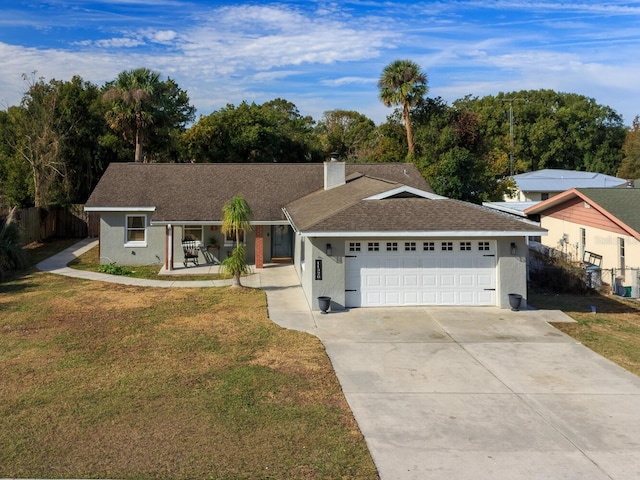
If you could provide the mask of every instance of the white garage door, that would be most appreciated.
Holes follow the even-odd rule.
[[[494,240],[460,240],[424,241],[418,240],[346,241],[345,271],[346,307],[370,306],[451,305],[496,305],[496,245]]]

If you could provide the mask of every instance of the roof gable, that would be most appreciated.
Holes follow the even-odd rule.
[[[403,234],[428,235],[444,234],[449,235],[513,235],[526,234],[533,235],[546,233],[544,229],[508,215],[497,213],[486,208],[436,195],[432,193],[368,177],[361,177],[331,190],[317,192],[293,202],[285,207],[285,212],[296,231],[306,235],[320,234],[337,236],[368,232],[379,236]]]
[[[630,235],[640,240],[640,189],[630,188],[592,188],[590,189],[571,189],[525,210],[525,214],[557,215],[561,211],[574,208],[577,201],[582,202],[595,210],[618,228]]]

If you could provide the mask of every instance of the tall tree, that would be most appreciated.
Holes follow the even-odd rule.
[[[479,98],[470,96],[453,103],[456,108],[473,111],[478,115],[482,136],[486,138],[497,159],[500,153],[508,155],[510,148],[510,134],[509,105],[513,106],[514,172],[533,171],[545,168],[554,168],[574,170],[584,170],[615,175],[622,159],[621,149],[626,133],[622,118],[610,107],[600,105],[593,99],[577,94],[556,92],[552,90],[524,90]]]
[[[57,112],[60,99],[60,83],[53,81],[46,83],[42,77],[36,80],[34,76],[22,75],[29,87],[23,97],[20,108],[13,108],[8,111],[15,129],[15,137],[9,140],[18,162],[23,164],[28,168],[30,175],[30,182],[31,196],[36,207],[46,207],[49,203],[52,189],[57,177],[64,176],[64,163],[60,154],[62,141],[66,132],[61,132],[60,118]]]
[[[107,123],[112,129],[121,133],[124,139],[135,145],[135,162],[142,162],[143,148],[148,127],[154,122],[154,110],[157,108],[155,102],[160,85],[160,74],[146,68],[140,68],[121,72],[115,81],[108,84],[103,98],[109,103],[111,108],[107,111],[106,116]]]
[[[320,138],[325,152],[337,152],[340,158],[350,161],[364,161],[372,159],[375,137],[375,123],[366,116],[355,111],[338,110],[325,111],[323,117],[318,123],[316,131]]]
[[[231,104],[207,116],[203,116],[183,134],[183,142],[191,160],[197,162],[287,162],[292,163],[312,161],[320,161],[323,157],[318,139],[313,129],[313,118],[301,116],[294,104],[282,99],[275,99],[260,105],[244,102],[237,106]]]
[[[224,204],[223,209],[223,218],[221,228],[222,234],[235,238],[235,245],[230,256],[223,260],[222,264],[223,270],[233,275],[233,287],[241,287],[240,276],[249,272],[243,240],[251,229],[250,222],[253,216],[251,208],[245,199],[240,196],[235,196]]]
[[[625,141],[622,148],[624,155],[623,159],[617,174],[618,177],[628,179],[640,179],[640,116],[636,116],[633,121],[632,126],[627,132]]]
[[[378,82],[378,87],[380,91],[379,96],[384,105],[388,107],[394,105],[398,105],[402,106],[402,116],[405,123],[409,156],[413,156],[414,152],[413,134],[411,124],[410,111],[412,107],[421,100],[428,91],[426,74],[421,71],[419,66],[410,60],[396,60],[390,64],[384,69]]]

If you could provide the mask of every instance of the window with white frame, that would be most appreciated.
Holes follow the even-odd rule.
[[[478,250],[481,251],[489,251],[490,249],[490,243],[487,241],[479,241],[478,244]]]
[[[464,242],[460,242],[460,251],[471,251],[471,242],[469,241],[462,241]]]
[[[203,230],[202,226],[194,225],[188,225],[184,227],[184,240],[199,241],[202,245],[203,241]]]
[[[444,251],[453,251],[453,242],[441,242],[441,250]]]
[[[423,242],[423,251],[434,251],[435,249],[435,242]]]
[[[146,234],[147,232],[147,219],[146,215],[126,215],[126,222],[125,245],[130,246],[146,246],[147,238]]]
[[[405,242],[404,245],[404,250],[407,251],[416,251],[416,242]]]
[[[379,251],[379,242],[369,242],[368,245],[368,251],[372,252],[376,252]]]
[[[386,245],[386,251],[398,251],[398,246],[397,242],[387,242]]]
[[[619,268],[622,270],[626,269],[625,268],[626,264],[625,257],[625,243],[624,238],[620,237],[618,239],[619,261]],[[622,275],[624,276],[624,271],[623,270]]]
[[[350,242],[349,245],[349,251],[352,252],[360,252],[361,250],[361,246],[360,242]]]

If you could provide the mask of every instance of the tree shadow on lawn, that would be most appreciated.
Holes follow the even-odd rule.
[[[607,295],[598,293],[578,294],[557,294],[552,292],[536,291],[529,294],[529,303],[539,309],[544,310],[561,310],[566,313],[568,312],[587,313],[595,312],[605,314],[640,314],[640,303],[637,299],[633,299],[611,295]]]

